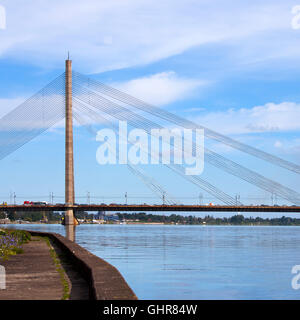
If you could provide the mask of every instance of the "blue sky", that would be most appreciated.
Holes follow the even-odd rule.
[[[135,96],[220,132],[296,163],[300,163],[300,81],[300,29],[292,28],[292,7],[300,5],[300,1],[245,1],[191,0],[179,1],[127,0],[95,1],[46,0],[42,1],[0,0],[0,4],[6,10],[6,29],[0,29],[0,116],[4,115],[64,71],[64,60],[70,50],[74,69],[80,72],[117,87]],[[57,128],[39,137],[2,161],[0,170],[1,176],[0,195],[4,201],[9,200],[9,191],[15,192],[20,202],[27,197],[48,199],[49,192],[64,196],[64,137],[62,128]],[[91,135],[79,127],[75,127],[76,144],[75,153],[76,192],[79,202],[86,202],[85,196],[88,191],[93,195],[103,195],[103,199],[94,199],[93,202],[121,202],[125,199],[104,199],[112,195],[123,196],[127,190],[129,195],[152,196],[151,192],[123,166],[103,167],[96,163],[95,155],[98,145]],[[299,177],[285,170],[276,168],[238,152],[216,146],[222,154],[299,191]],[[262,202],[270,201],[269,194],[214,169],[207,165],[202,176],[233,196],[238,192],[242,197],[260,197]],[[165,168],[157,166],[145,169],[176,197],[198,197],[201,190],[171,173]],[[63,202],[63,198],[55,198],[56,202]],[[140,202],[139,197],[131,202]]]

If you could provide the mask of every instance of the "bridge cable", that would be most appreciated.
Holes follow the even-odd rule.
[[[300,166],[291,162],[270,154],[266,152],[245,144],[200,125],[171,113],[163,109],[158,108],[121,91],[85,76],[75,71],[73,71],[74,82],[80,84],[110,97],[114,99],[130,105],[138,109],[168,121],[170,122],[188,129],[204,129],[204,133],[207,138],[210,138],[246,153],[291,171],[300,174]]]
[[[65,115],[65,109],[64,84],[65,72],[31,97],[7,114],[0,119],[0,160],[4,159],[8,155],[17,150],[30,141],[63,119]]]
[[[178,201],[176,202],[172,200],[169,200],[169,194],[152,178],[151,178],[144,173],[140,168],[137,168],[137,166],[133,166],[132,164],[128,163],[127,166],[131,173],[138,177],[148,188],[157,195],[158,195],[160,199],[164,196],[167,203],[167,204],[172,205],[179,203]],[[94,135],[98,133],[90,126],[85,123],[80,115],[76,110],[76,102],[73,110],[74,114],[74,118],[85,127],[86,127],[88,131]],[[118,155],[115,156],[118,157]]]
[[[196,185],[205,191],[211,194],[216,197],[223,202],[227,204],[232,205],[236,203],[235,199],[234,199],[225,193],[215,187],[206,181],[198,177],[194,177],[185,175],[185,171],[183,167],[182,167],[170,164],[169,165],[165,164],[163,164],[178,174],[180,174],[182,177]],[[89,112],[93,112],[94,114],[94,119],[100,115],[94,111],[87,106],[82,103],[80,103],[81,107],[86,108],[84,109],[89,109]],[[103,115],[101,115],[100,123],[101,122],[103,121]],[[147,153],[149,153],[149,151],[147,150],[141,150]],[[76,99],[76,104],[80,102]],[[118,132],[116,129],[116,133],[118,134]],[[130,140],[129,142],[133,144]]]
[[[300,195],[295,191],[265,177],[238,164],[221,156],[206,148],[205,149],[205,156],[207,161],[211,164],[221,169],[263,189],[269,192],[278,194],[289,201],[298,204],[300,200]],[[93,102],[93,107],[97,108],[101,108],[102,111],[107,112],[112,116],[116,117],[120,120],[126,121],[130,120],[130,124],[136,127],[145,129],[145,123],[148,123],[148,128],[152,126],[152,128],[162,128],[162,127],[146,119],[119,105],[85,88],[80,88],[80,92],[83,91],[83,94],[75,95],[75,97],[91,105]],[[194,143],[193,150],[197,147]]]

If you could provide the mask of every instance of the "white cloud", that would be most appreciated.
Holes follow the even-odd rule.
[[[181,53],[193,47],[209,43],[238,42],[248,43],[248,37],[258,36],[265,45],[272,44],[272,53],[285,51],[279,40],[287,39],[284,33],[275,41],[266,37],[270,32],[277,34],[277,31],[293,33],[296,37],[297,32],[291,28],[291,8],[293,4],[292,0],[283,1],[275,0],[265,5],[261,0],[254,0],[249,3],[242,1],[204,0],[168,0],[164,1],[142,0],[115,0],[105,1],[91,0],[79,1],[63,0],[25,1],[21,0],[7,1],[3,0],[7,13],[7,29],[1,33],[0,50],[0,57],[12,57],[33,64],[50,67],[56,66],[61,67],[61,62],[66,56],[69,49],[78,66],[86,71],[96,72],[145,64],[153,62]],[[261,51],[259,47],[256,51],[260,57],[271,53],[267,51]],[[296,55],[299,50],[290,54]],[[291,39],[289,44],[295,40]]]
[[[299,161],[300,149],[300,140],[299,138],[289,137],[287,138],[283,137],[279,140],[276,140],[274,144],[275,149],[279,149],[280,154],[293,154],[298,156],[297,162]]]
[[[219,112],[211,112],[205,115],[201,115],[197,120],[193,119],[195,121],[219,132],[226,134],[241,134],[265,132],[279,132],[300,130],[300,104],[292,102],[283,102],[279,104],[269,103],[262,106],[257,106],[248,109],[244,108],[240,109],[231,109]]]
[[[149,76],[136,79],[124,83],[114,84],[112,85],[121,90],[146,102],[151,103],[155,105],[165,105],[169,103],[173,102],[177,100],[186,98],[194,92],[198,88],[202,86],[207,85],[206,81],[191,79],[181,78],[177,76],[175,72],[170,71],[156,74]]]
[[[11,111],[23,102],[25,101],[25,99],[21,97],[17,97],[19,98],[14,98],[0,99],[0,119],[9,112]]]

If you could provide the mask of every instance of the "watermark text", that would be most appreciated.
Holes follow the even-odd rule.
[[[296,30],[299,29],[300,29],[300,5],[297,5],[292,8],[291,12],[293,16],[291,23],[292,28]]]
[[[97,132],[96,141],[101,142],[101,144],[97,150],[96,157],[98,163],[102,165],[109,164],[151,164],[155,165],[160,164],[176,164],[185,165],[185,175],[200,175],[204,169],[204,129],[168,129],[164,128],[147,130],[141,129],[134,129],[128,132],[127,121],[119,121],[118,135],[115,131],[108,129],[102,129]]]
[[[294,290],[299,290],[300,288],[300,265],[297,265],[293,266],[291,273],[294,274],[296,275],[292,278],[291,285]]]
[[[6,11],[4,6],[0,5],[0,31],[2,28],[2,30],[6,29]]]

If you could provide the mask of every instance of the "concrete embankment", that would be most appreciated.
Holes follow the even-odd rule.
[[[32,237],[32,240],[28,243],[22,245],[23,252],[24,253],[10,256],[8,260],[0,260],[0,264],[5,267],[6,273],[6,289],[0,291],[0,300],[59,300],[63,298],[63,287],[60,275],[50,254],[50,249],[46,241],[37,237]]]
[[[36,240],[45,237],[49,239],[52,246],[60,259],[68,281],[71,288],[70,299],[111,300],[137,300],[136,296],[117,269],[102,259],[94,255],[87,250],[75,243],[58,234],[33,231],[29,231]],[[16,299],[20,300],[24,299],[28,300],[43,299],[51,300],[56,299],[61,299],[61,282],[57,273],[49,252],[49,249],[42,239],[39,241],[32,241],[24,245],[24,253],[11,257],[8,261],[1,263],[6,268],[8,283],[7,290],[0,290],[0,299]]]

